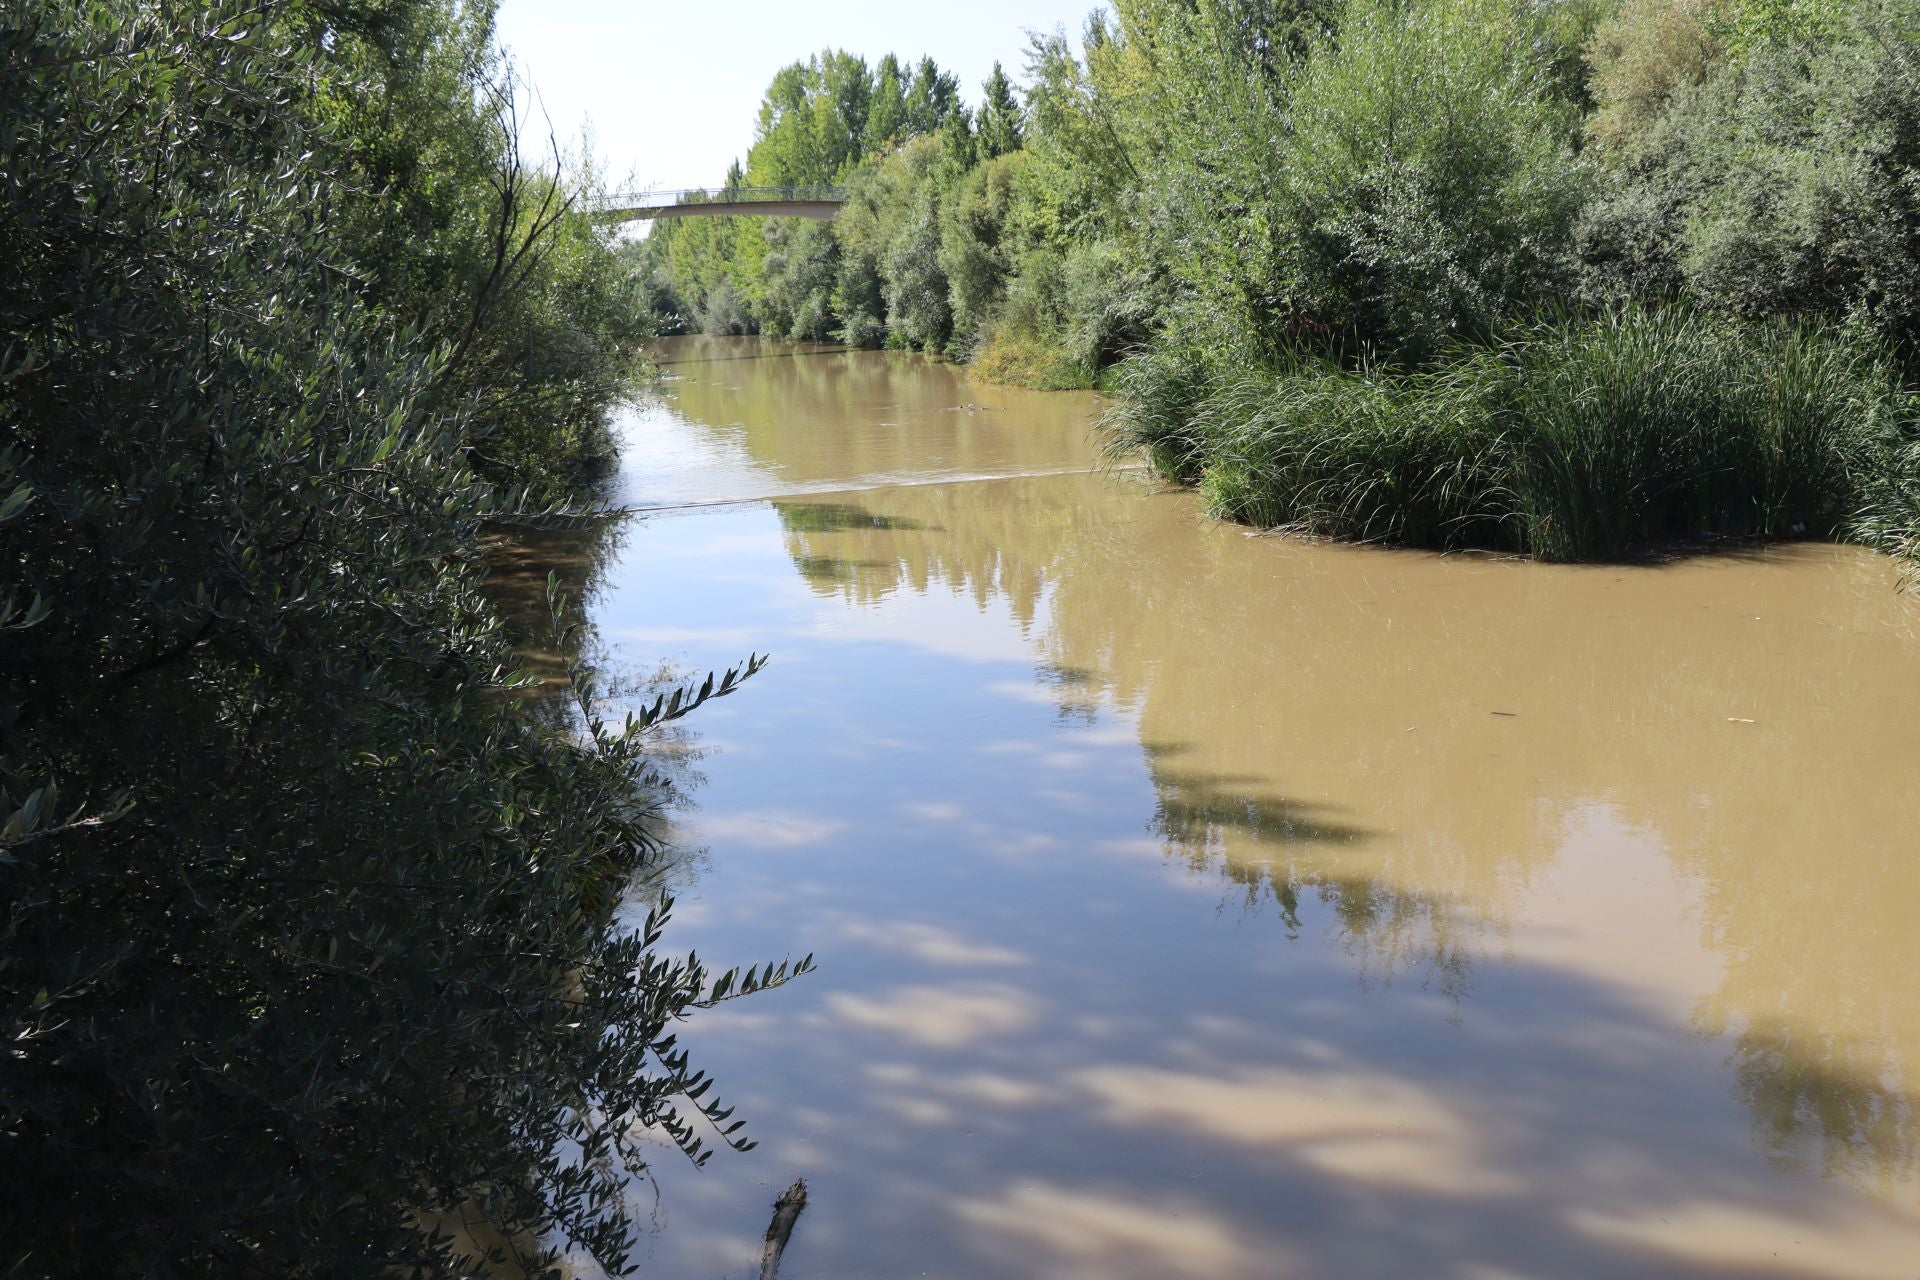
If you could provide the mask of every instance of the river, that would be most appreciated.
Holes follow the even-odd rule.
[[[815,953],[817,974],[695,1018],[683,1037],[746,1118],[759,1149],[694,1170],[663,1157],[644,1269],[670,1277],[753,1276],[772,1198],[798,1175],[812,1184],[782,1277],[1315,1277],[1920,1276],[1920,610],[1887,561],[1855,549],[1803,543],[1643,566],[1562,566],[1300,542],[1209,522],[1189,495],[1096,463],[1094,396],[990,389],[923,358],[724,338],[663,343],[661,389],[627,418],[617,500],[649,509],[598,555],[576,557],[594,656],[616,689],[669,666],[694,674],[765,651],[773,661],[736,696],[702,709],[676,747],[686,788],[672,945],[724,963]]]

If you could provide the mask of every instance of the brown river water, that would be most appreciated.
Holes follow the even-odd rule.
[[[1061,1277],[1920,1277],[1920,607],[1885,559],[1808,543],[1641,566],[1568,567],[1299,542],[1209,522],[1189,495],[1096,464],[1093,395],[993,390],[921,358],[729,339],[680,339],[658,353],[667,380],[629,419],[616,500],[655,509],[568,565],[585,591],[591,654],[613,684],[773,657],[739,695],[701,710],[680,742],[676,946],[727,964],[815,952],[816,975],[695,1018],[683,1036],[762,1144],[695,1170],[665,1154],[637,1201],[649,1223],[643,1272],[670,1277],[754,1276],[772,1199],[798,1175],[812,1186],[781,1277]]]

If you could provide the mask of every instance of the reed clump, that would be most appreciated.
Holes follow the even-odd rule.
[[[1920,528],[1916,485],[1891,478],[1917,474],[1916,400],[1903,386],[1896,359],[1872,337],[1837,325],[1783,320],[1744,322],[1684,309],[1627,307],[1592,316],[1552,316],[1484,346],[1455,349],[1429,368],[1412,370],[1297,355],[1266,365],[1237,364],[1191,348],[1158,348],[1124,363],[1117,380],[1122,400],[1105,425],[1114,449],[1144,449],[1163,474],[1198,485],[1211,511],[1225,518],[1335,537],[1425,547],[1481,547],[1519,551],[1549,561],[1629,557],[1654,544],[1699,536],[1852,536],[1890,544]]]

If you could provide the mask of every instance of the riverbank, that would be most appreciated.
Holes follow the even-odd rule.
[[[1612,0],[1555,6],[1338,0],[1251,15],[1218,0],[1171,6],[1122,0],[1082,33],[1036,39],[1016,120],[997,72],[974,113],[953,98],[916,128],[834,114],[832,83],[898,91],[898,67],[831,52],[782,72],[762,108],[773,128],[749,152],[747,173],[846,184],[848,203],[831,224],[744,224],[725,237],[673,228],[646,249],[677,312],[694,324],[924,350],[971,362],[980,382],[1044,388],[1114,384],[1124,400],[1114,438],[1149,448],[1167,474],[1198,483],[1212,510],[1233,519],[1420,546],[1488,545],[1548,559],[1619,558],[1649,544],[1702,534],[1848,537],[1909,556],[1920,542],[1920,440],[1910,402],[1920,336],[1918,0],[1751,6],[1712,0]]]
[[[538,715],[481,580],[482,528],[531,522],[606,457],[605,411],[635,380],[637,343],[653,326],[609,233],[569,211],[591,200],[592,177],[523,148],[520,84],[493,42],[493,4],[403,0],[371,6],[101,3],[8,5],[0,37],[0,565],[0,1022],[9,1049],[0,1068],[0,1166],[17,1170],[0,1202],[11,1275],[359,1276],[461,1271],[415,1215],[472,1202],[505,1236],[588,1250],[617,1271],[631,1246],[624,1189],[644,1154],[583,1127],[594,1113],[647,1119],[689,1156],[745,1138],[692,1131],[722,1105],[663,1037],[726,976],[654,953],[658,929],[616,929],[612,899],[653,856],[647,731],[738,682],[723,675],[613,729],[576,699],[571,717]]]
[[[1425,547],[1482,547],[1553,560],[1615,560],[1679,538],[1833,536],[1901,550],[1912,544],[1901,514],[1920,490],[1913,445],[1920,437],[1920,403],[1905,386],[1899,363],[1870,333],[1811,322],[1742,322],[1685,308],[1626,308],[1534,326],[1487,347],[1461,349],[1421,370],[1351,367],[1305,355],[1271,366],[1230,363],[1210,351],[1166,346],[1120,364],[1115,377],[1118,402],[1103,424],[1111,451],[1143,450],[1165,477],[1197,486],[1211,513],[1231,520],[1345,539]]]

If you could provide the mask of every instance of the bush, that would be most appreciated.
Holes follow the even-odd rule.
[[[767,219],[765,233],[771,249],[763,265],[762,297],[758,308],[764,330],[777,336],[823,341],[832,337],[836,319],[832,307],[833,286],[839,267],[839,250],[830,224],[822,222]]]
[[[882,278],[889,337],[900,343],[928,351],[943,350],[952,334],[952,313],[949,298],[949,284],[940,262],[940,206],[938,192],[929,183],[918,189],[909,214],[896,229],[882,262]]]
[[[736,289],[731,280],[721,279],[707,294],[699,315],[701,332],[710,335],[740,335],[756,332],[758,327],[745,298]]]
[[[1209,459],[1202,425],[1211,422],[1210,401],[1234,376],[1217,360],[1215,353],[1188,342],[1167,340],[1118,364],[1109,376],[1116,399],[1101,421],[1109,452],[1116,455],[1144,449],[1154,467],[1165,477],[1187,483],[1197,481]]]
[[[477,531],[488,518],[527,518],[469,465],[488,400],[573,386],[597,352],[529,338],[592,324],[599,302],[563,287],[574,267],[446,275],[425,334],[388,286],[416,256],[361,275],[414,205],[405,189],[367,183],[368,140],[340,104],[419,105],[392,92],[397,45],[330,28],[304,5],[159,7],[134,0],[54,0],[0,22],[0,564],[0,1035],[0,1165],[15,1170],[0,1209],[13,1275],[356,1276],[454,1272],[451,1241],[425,1233],[422,1218],[468,1206],[544,1264],[571,1241],[618,1270],[633,1244],[626,1206],[637,1124],[697,1154],[696,1124],[724,1118],[671,1036],[674,1021],[716,990],[703,966],[657,956],[660,914],[634,933],[610,928],[611,897],[655,845],[645,735],[734,677],[610,728],[584,686],[565,732],[519,713],[514,662],[481,589]],[[487,19],[483,9],[425,0],[382,5],[384,36]],[[526,221],[494,224],[534,258],[572,250]],[[450,74],[431,118],[460,117],[477,85]],[[492,150],[490,196],[530,175]],[[529,372],[500,363],[513,352],[551,364]],[[450,206],[483,209],[489,197],[468,188]]]
[[[1617,312],[1585,325],[1562,324],[1510,348],[1506,359],[1515,372],[1507,410],[1522,448],[1519,482],[1529,550],[1550,560],[1619,556],[1649,540],[1703,533],[1778,536],[1794,532],[1834,533],[1857,506],[1874,459],[1912,413],[1891,357],[1860,333],[1792,322],[1743,324],[1672,309]]]
[[[989,330],[969,365],[969,376],[982,382],[1041,390],[1089,389],[1096,385],[1097,375],[1095,371],[1042,338],[1004,328]]]
[[[1334,536],[1415,545],[1508,547],[1553,560],[1613,558],[1653,542],[1703,533],[1770,536],[1840,532],[1870,498],[1917,419],[1890,354],[1857,332],[1783,322],[1742,324],[1673,309],[1617,311],[1588,321],[1558,320],[1517,334],[1493,349],[1460,351],[1426,372],[1351,369],[1302,356],[1267,371],[1230,368],[1191,351],[1164,350],[1124,363],[1116,386],[1124,401],[1107,422],[1116,447],[1144,447],[1164,473],[1198,481],[1212,511],[1229,518]]]
[[[1605,149],[1635,148],[1657,120],[1675,94],[1703,83],[1725,55],[1724,28],[1733,7],[1729,0],[1626,0],[1594,30],[1586,52],[1595,109],[1587,124],[1589,135]]]
[[[840,264],[833,295],[833,309],[840,318],[839,337],[852,346],[880,347],[888,335],[888,273],[900,228],[914,212],[917,193],[940,158],[937,138],[915,138],[884,157],[871,161],[850,178],[847,200],[832,226],[840,249]],[[929,227],[922,228],[923,239],[937,233]]]
[[[1680,85],[1653,122],[1623,135],[1606,190],[1585,220],[1582,236],[1595,291],[1605,296],[1679,289],[1700,303],[1746,315],[1861,316],[1910,352],[1920,327],[1920,59],[1913,36],[1920,24],[1917,0],[1861,0],[1808,13],[1757,7],[1727,29],[1739,56],[1726,59],[1698,86]]]
[[[962,353],[972,351],[1003,298],[1009,268],[1005,225],[1025,154],[1016,151],[982,163],[971,170],[959,184],[942,212],[940,266],[948,281],[954,344]]]
[[[1292,313],[1331,327],[1347,339],[1418,359],[1466,337],[1486,333],[1511,314],[1563,295],[1576,276],[1569,234],[1587,190],[1587,172],[1571,148],[1575,119],[1570,105],[1556,95],[1549,69],[1533,57],[1529,28],[1515,9],[1497,0],[1439,0],[1410,6],[1388,0],[1349,0],[1339,20],[1339,43],[1319,49],[1292,79],[1273,163],[1273,193],[1266,216],[1277,283]]]

